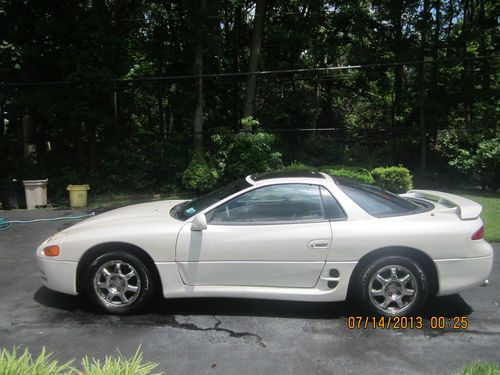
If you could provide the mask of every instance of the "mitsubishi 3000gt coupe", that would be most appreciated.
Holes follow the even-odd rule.
[[[424,306],[429,297],[448,295],[485,284],[493,264],[493,249],[485,240],[480,205],[463,197],[436,191],[413,190],[401,195],[396,195],[373,186],[317,172],[272,172],[252,175],[193,200],[158,201],[124,207],[95,216],[57,233],[42,243],[36,252],[43,283],[49,288],[66,294],[86,296],[100,311],[115,314],[127,314],[139,311],[158,293],[167,298],[202,297],[236,297],[304,301],[342,301],[352,296],[367,313],[388,316],[412,315]]]

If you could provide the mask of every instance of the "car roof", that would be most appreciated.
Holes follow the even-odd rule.
[[[322,179],[326,179],[325,175],[319,172],[309,171],[277,171],[273,172],[259,173],[250,175],[246,178],[254,182],[258,182],[266,180],[274,179],[295,178],[307,178]]]

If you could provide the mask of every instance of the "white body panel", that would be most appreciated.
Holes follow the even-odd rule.
[[[354,202],[329,178],[290,178],[272,179],[254,182],[244,192],[266,185],[285,183],[300,183],[322,185],[332,193],[348,216],[342,221],[270,225],[208,225],[204,231],[191,231],[192,218],[183,222],[170,216],[170,209],[181,201],[169,201],[153,202],[126,207],[99,215],[71,227],[46,240],[37,250],[39,266],[44,275],[44,284],[51,289],[70,294],[77,294],[76,275],[78,262],[86,252],[98,245],[117,242],[131,244],[144,250],[154,260],[160,276],[165,297],[238,297],[315,301],[340,301],[345,299],[352,272],[362,258],[373,251],[390,248],[405,248],[418,250],[430,258],[434,264],[438,275],[439,295],[451,294],[479,285],[487,278],[492,266],[493,250],[485,240],[471,240],[471,235],[482,226],[480,206],[470,200],[442,192],[414,191],[407,195],[426,197],[430,195],[437,198],[434,210],[419,214],[384,218],[372,217]],[[42,251],[47,245],[60,245],[61,253],[58,257],[46,257]],[[205,209],[203,214],[243,192],[239,192]],[[329,276],[333,269],[339,276]]]
[[[314,287],[324,266],[331,244],[331,231],[329,221],[313,223],[262,225],[209,225],[206,231],[192,231],[189,224],[184,226],[178,237],[176,255],[183,281],[189,285],[243,285],[247,286]]]

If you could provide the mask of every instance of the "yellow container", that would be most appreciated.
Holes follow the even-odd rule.
[[[87,205],[87,191],[91,189],[90,188],[89,185],[69,185],[68,184],[67,189],[69,191],[70,197],[70,204],[71,208],[79,208],[86,207]]]

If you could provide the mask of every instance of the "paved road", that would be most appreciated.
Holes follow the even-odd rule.
[[[71,220],[15,226],[0,234],[0,347],[19,345],[30,348],[35,354],[44,346],[62,361],[87,355],[99,357],[120,352],[130,356],[141,344],[146,360],[159,362],[162,370],[169,374],[427,374],[447,374],[474,360],[487,360],[500,362],[500,261],[497,255],[489,288],[477,288],[455,296],[435,299],[425,315],[468,316],[470,329],[464,331],[443,330],[426,328],[421,330],[348,330],[346,316],[355,315],[355,308],[345,303],[307,303],[229,299],[159,300],[146,314],[122,317],[98,315],[88,311],[78,298],[59,294],[42,287],[35,263],[34,248],[51,234],[72,224]],[[30,212],[19,210],[0,214],[13,219],[27,219],[68,215],[70,211],[43,210]]]

